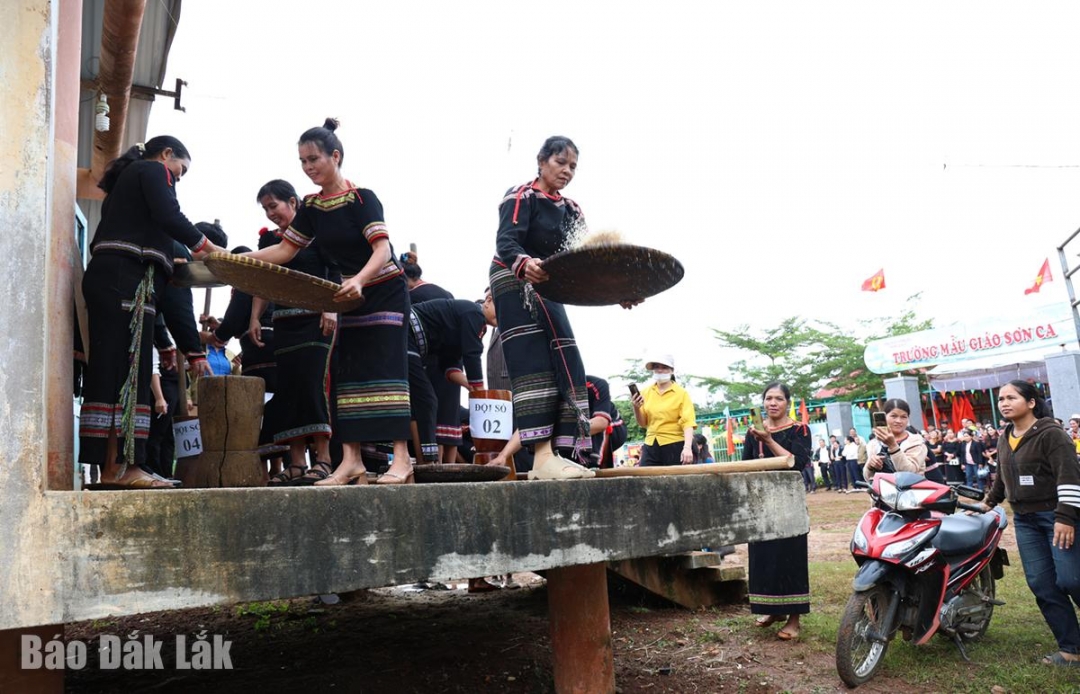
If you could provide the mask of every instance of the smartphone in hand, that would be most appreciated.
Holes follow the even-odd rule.
[[[636,396],[640,394],[638,388],[636,384],[631,383],[628,387],[630,392],[632,396]]]
[[[765,427],[758,408],[751,408],[750,412],[751,426],[755,429],[761,431],[765,431]]]
[[[876,411],[872,413],[873,423],[873,427],[886,427],[887,425],[886,414],[881,411]]]

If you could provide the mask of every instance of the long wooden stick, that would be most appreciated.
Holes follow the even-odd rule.
[[[749,472],[792,469],[794,462],[793,456],[780,456],[742,462],[640,467],[634,466],[628,466],[600,469],[596,471],[596,477],[647,476],[710,474],[718,474],[740,472]]]

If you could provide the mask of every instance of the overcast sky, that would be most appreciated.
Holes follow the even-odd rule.
[[[591,230],[619,230],[626,240],[670,252],[685,264],[682,283],[629,312],[616,307],[570,309],[588,372],[603,376],[624,371],[624,359],[673,352],[678,374],[720,375],[736,355],[719,349],[710,328],[770,327],[791,314],[832,321],[854,330],[858,318],[899,313],[907,297],[922,291],[920,314],[944,326],[955,320],[1023,313],[1036,303],[1067,300],[1055,248],[1080,225],[1080,63],[1074,55],[1080,5],[1065,3],[668,2],[433,3],[186,1],[165,80],[184,78],[186,114],[160,99],[152,111],[148,136],[167,132],[185,141],[194,163],[178,189],[182,209],[194,220],[220,218],[233,244],[255,245],[258,229],[268,224],[254,198],[259,187],[272,177],[289,179],[301,193],[315,192],[298,165],[296,143],[300,133],[331,115],[340,118],[346,178],[379,194],[397,252],[416,242],[425,278],[466,299],[481,296],[494,247],[498,203],[505,189],[532,179],[537,149],[549,134],[569,135],[581,148],[577,177],[564,192],[582,206]],[[1055,279],[1038,295],[1023,296],[1048,255]],[[884,267],[887,289],[875,294],[859,291],[862,281]],[[220,290],[213,305],[220,315],[227,291]]]

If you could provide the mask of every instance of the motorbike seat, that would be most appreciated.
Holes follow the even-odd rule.
[[[965,515],[952,515],[942,518],[940,530],[931,543],[944,554],[956,554],[973,552],[981,547],[985,542],[989,532],[998,523],[998,516],[992,513],[969,516]]]

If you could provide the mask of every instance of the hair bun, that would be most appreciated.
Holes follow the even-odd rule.
[[[329,117],[325,119],[323,126],[326,129],[332,132],[336,131],[340,124],[337,118]]]

